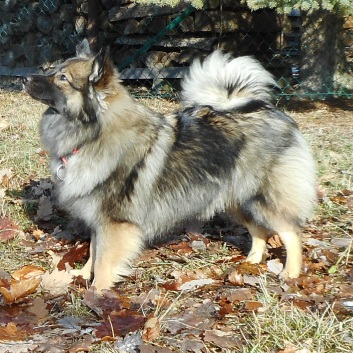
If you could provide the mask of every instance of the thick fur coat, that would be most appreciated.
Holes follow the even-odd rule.
[[[42,144],[50,152],[52,172],[59,204],[73,216],[82,219],[92,230],[90,259],[82,270],[74,272],[88,278],[94,275],[93,284],[98,292],[112,286],[131,270],[131,264],[146,243],[191,219],[206,220],[218,212],[226,212],[236,221],[247,227],[252,237],[252,247],[246,261],[260,263],[265,253],[268,232],[277,232],[287,249],[287,259],[281,278],[298,277],[302,263],[300,229],[312,212],[316,197],[314,161],[307,145],[295,122],[272,104],[271,89],[275,84],[273,77],[252,57],[233,58],[217,50],[203,61],[195,60],[182,84],[181,100],[182,108],[177,112],[165,115],[157,114],[134,100],[123,86],[106,50],[101,50],[98,55],[90,54],[86,40],[81,45],[76,56],[43,75],[27,77],[24,83],[26,91],[34,98],[50,106],[41,119],[40,132]]]

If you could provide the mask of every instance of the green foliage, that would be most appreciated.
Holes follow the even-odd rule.
[[[353,11],[353,0],[242,0],[253,10],[257,10],[263,8],[277,8],[278,12],[283,13],[289,13],[292,9],[296,9],[305,11],[312,10],[319,10],[317,9],[327,10],[335,12],[340,12],[346,14],[351,14]]]
[[[153,4],[161,6],[176,6],[181,3],[191,4],[193,7],[198,8],[202,8],[203,4],[204,4],[205,0],[188,0],[184,1],[178,0],[133,0],[137,3],[148,5]]]
[[[347,14],[353,14],[353,0],[240,0],[252,10],[257,10],[263,8],[277,8],[279,13],[289,13],[292,9],[296,9],[305,11],[322,9]],[[142,4],[153,4],[161,6],[175,6],[183,2],[182,0],[135,0],[135,2]],[[202,8],[206,0],[186,0],[185,3],[189,3],[196,8]]]

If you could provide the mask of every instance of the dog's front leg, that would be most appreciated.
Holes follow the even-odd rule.
[[[247,257],[246,261],[255,264],[260,263],[263,259],[266,253],[267,247],[266,248],[267,240],[267,231],[263,228],[252,223],[247,223],[246,226],[252,238],[252,244],[251,249]]]
[[[130,274],[132,269],[132,261],[137,257],[143,246],[143,235],[141,229],[132,223],[124,222],[107,222],[102,227],[97,230],[96,239],[96,247],[95,251],[96,257],[94,263],[94,280],[92,285],[98,294],[102,294],[102,290],[111,288],[115,283],[124,280],[123,276]]]
[[[86,263],[82,269],[72,270],[69,272],[75,276],[80,276],[80,275],[85,279],[90,280],[93,273],[93,265],[95,261],[96,253],[95,255],[96,247],[96,236],[95,232],[92,232],[90,246],[90,253],[88,261]]]

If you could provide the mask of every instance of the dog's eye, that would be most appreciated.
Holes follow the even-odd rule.
[[[67,78],[65,74],[61,74],[59,77],[59,80],[62,81],[67,81]]]

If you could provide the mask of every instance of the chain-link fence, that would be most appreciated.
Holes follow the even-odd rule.
[[[79,5],[78,2],[54,0],[25,1],[11,0],[0,1],[0,63],[2,71],[1,74],[16,75],[21,75],[24,71],[32,70],[36,67],[44,66],[57,60],[68,57],[74,53],[76,45],[85,34],[87,23],[87,3]]]
[[[273,10],[252,11],[233,0],[208,0],[202,10],[195,9],[186,3],[175,7],[139,5],[128,0],[77,0],[73,1],[47,0],[30,1],[8,0],[0,2],[0,75],[19,76],[35,71],[39,67],[45,67],[71,56],[75,53],[75,46],[87,35],[87,28],[93,16],[98,28],[98,43],[111,46],[111,56],[121,71],[121,77],[133,90],[134,94],[139,96],[172,95],[178,90],[179,81],[195,57],[204,57],[215,49],[220,48],[235,55],[252,55],[262,62],[266,68],[274,74],[280,87],[276,94],[287,97],[297,96],[299,91],[301,76],[300,60],[302,27],[300,13],[296,11],[289,15],[279,15]],[[353,22],[348,19],[342,29],[346,47],[346,61],[351,65],[350,55],[353,42]],[[326,88],[326,95],[351,97],[351,91],[344,89],[337,90],[334,86]],[[95,5],[95,12],[89,14],[89,6]],[[311,92],[311,97],[315,98],[315,93]]]

